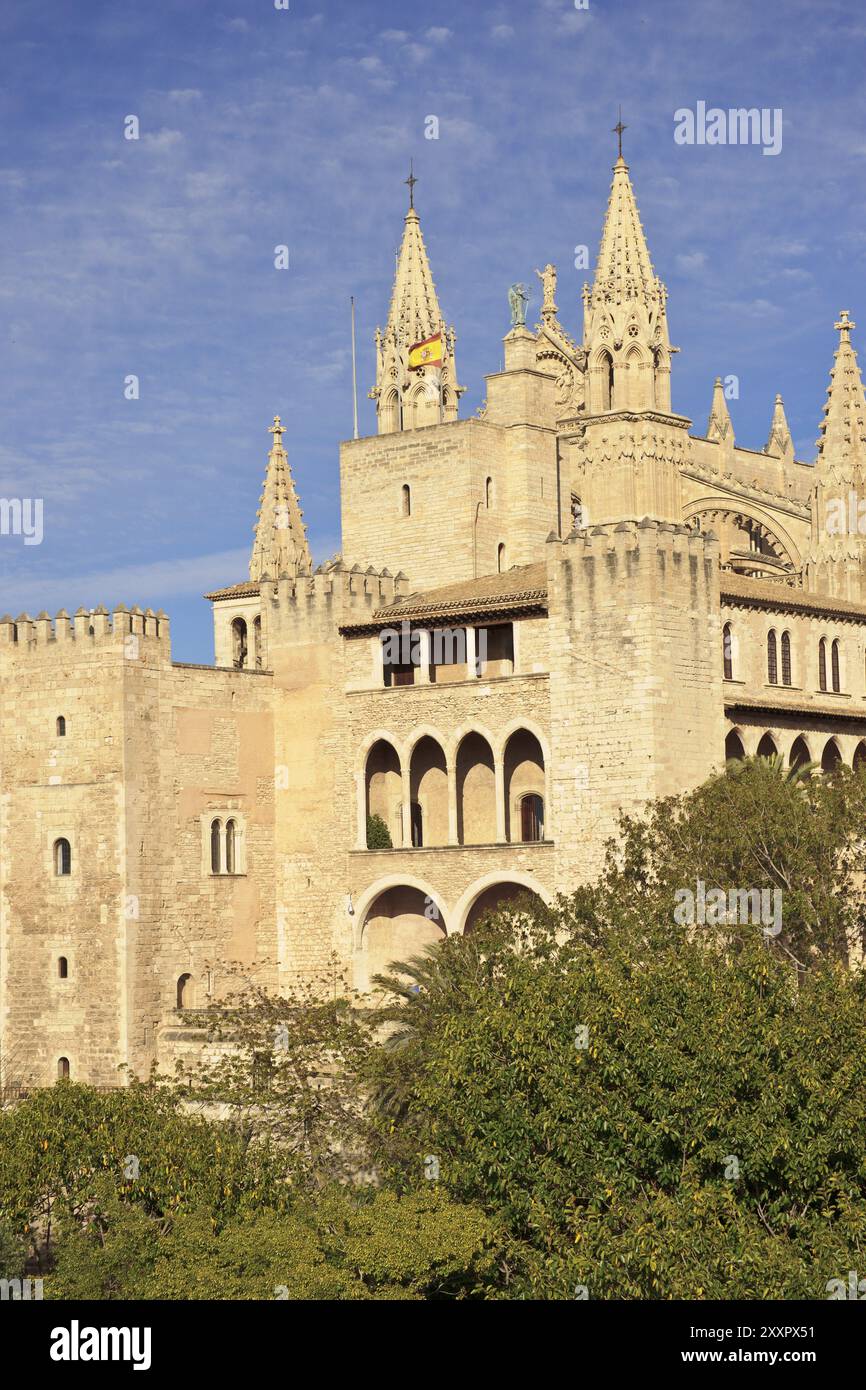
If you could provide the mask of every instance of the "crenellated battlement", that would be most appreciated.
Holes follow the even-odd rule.
[[[563,541],[554,534],[548,538],[547,553],[549,582],[555,585],[558,570],[565,566],[584,570],[586,581],[598,592],[607,581],[614,595],[625,579],[651,569],[654,576],[681,574],[684,560],[693,559],[696,563],[693,569],[707,581],[718,575],[719,541],[713,532],[702,532],[684,525],[657,521],[646,516],[641,522],[622,522],[573,530]]]
[[[262,578],[260,588],[263,616],[271,640],[282,630],[295,632],[304,627],[317,631],[342,625],[349,621],[361,621],[367,616],[405,596],[410,583],[402,571],[393,576],[387,568],[378,570],[371,566],[366,569],[357,564],[348,569],[338,562],[329,566],[320,566],[314,574],[292,578],[285,576],[275,581],[268,576]]]
[[[44,647],[76,653],[102,646],[119,646],[127,658],[136,659],[140,653],[140,643],[170,660],[170,624],[168,616],[162,611],[144,610],[137,606],[128,609],[120,603],[111,612],[101,604],[94,609],[80,608],[72,616],[63,608],[53,618],[43,610],[33,619],[26,611],[14,619],[8,614],[0,618],[0,650],[5,655],[39,652]]]

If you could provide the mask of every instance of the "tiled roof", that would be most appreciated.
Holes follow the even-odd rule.
[[[866,605],[827,595],[811,593],[772,581],[752,579],[726,572],[721,575],[720,591],[722,600],[744,601],[764,607],[796,611],[810,612],[820,615],[833,615],[859,618],[866,621]]]
[[[738,696],[729,691],[726,686],[724,694],[724,704],[726,709],[746,709],[776,714],[791,714],[802,720],[819,717],[837,720],[848,720],[866,723],[866,708],[853,706],[850,701],[840,701],[839,705],[813,703],[803,698],[802,693],[795,693],[794,697],[787,699],[781,696],[758,697],[752,696]]]
[[[258,581],[246,581],[203,595],[206,600],[212,600],[243,597],[253,597],[258,595],[260,591],[260,585]]]
[[[481,616],[546,608],[547,598],[546,567],[544,562],[513,568],[500,574],[489,575],[407,595],[381,608],[361,622],[347,624],[339,630],[346,632],[369,631],[386,624],[408,620],[432,622],[439,618],[450,620],[457,617]]]

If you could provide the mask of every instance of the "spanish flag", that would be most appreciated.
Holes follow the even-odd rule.
[[[443,336],[441,332],[434,336],[412,346],[409,350],[408,362],[409,370],[416,370],[429,366],[441,366],[443,362]]]

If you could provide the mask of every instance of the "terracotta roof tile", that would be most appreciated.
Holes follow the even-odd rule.
[[[827,595],[812,593],[772,581],[753,579],[726,572],[721,575],[720,591],[722,600],[744,601],[766,607],[858,618],[866,621],[866,605]]]
[[[204,598],[211,601],[213,600],[240,597],[253,597],[258,595],[260,591],[260,585],[258,581],[245,581],[205,594]]]
[[[480,577],[406,595],[381,608],[362,622],[347,624],[339,630],[345,632],[362,632],[403,620],[432,621],[438,618],[446,619],[545,608],[547,600],[546,567],[544,562],[512,568],[504,572]]]

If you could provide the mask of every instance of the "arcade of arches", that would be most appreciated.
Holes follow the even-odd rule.
[[[420,848],[542,841],[550,838],[545,829],[545,809],[548,803],[545,760],[539,737],[524,727],[512,732],[499,748],[478,730],[467,731],[455,748],[447,750],[437,737],[425,732],[402,758],[395,743],[382,736],[370,747],[365,760],[358,814],[358,848],[366,848],[366,818],[378,815],[388,828],[393,847]]]
[[[770,732],[739,726],[728,731],[725,743],[726,760],[741,759],[747,756],[771,758],[781,755],[786,766],[796,768],[811,764],[827,774],[842,764],[858,770],[866,768],[866,740],[856,735],[828,735],[813,731],[806,735],[790,730]]]

